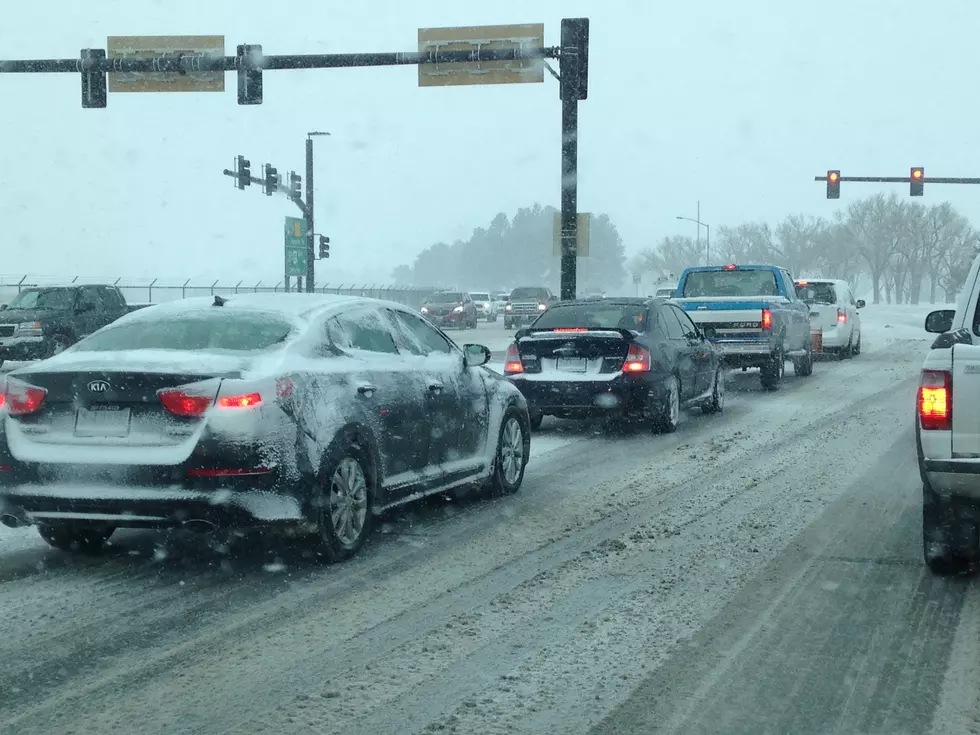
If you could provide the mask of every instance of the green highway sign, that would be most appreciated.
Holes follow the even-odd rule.
[[[285,259],[285,276],[307,276],[308,252],[307,226],[305,219],[286,216],[285,221],[285,237],[284,241]]]

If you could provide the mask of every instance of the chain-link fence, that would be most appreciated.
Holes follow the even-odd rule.
[[[0,303],[7,303],[25,288],[44,286],[98,284],[112,285],[119,288],[130,304],[161,303],[189,297],[213,295],[228,296],[241,293],[281,293],[286,291],[285,282],[220,279],[205,282],[201,279],[125,278],[101,278],[77,276],[69,278],[29,274],[21,276],[0,276]],[[316,293],[348,295],[376,298],[398,302],[415,308],[419,307],[425,297],[435,292],[436,288],[372,284],[330,284],[316,287]],[[291,291],[297,291],[294,279],[291,283]]]

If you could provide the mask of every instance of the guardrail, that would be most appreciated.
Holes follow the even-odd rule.
[[[77,276],[70,278],[41,275],[28,274],[13,276],[0,276],[0,303],[7,303],[18,293],[26,288],[42,286],[100,284],[114,285],[120,289],[129,303],[161,303],[194,296],[211,295],[227,296],[242,293],[282,293],[286,291],[284,282],[217,279],[205,282],[193,279],[184,280],[155,278],[102,278]],[[425,297],[437,291],[436,287],[420,287],[361,283],[317,286],[316,293],[362,296],[393,301],[418,308]]]

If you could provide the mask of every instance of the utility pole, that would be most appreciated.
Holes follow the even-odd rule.
[[[560,75],[559,81],[561,104],[561,217],[560,296],[563,301],[577,298],[577,257],[578,243],[577,212],[578,102],[587,98],[588,76],[589,19],[585,18],[562,19],[561,26],[561,50],[559,59]]]

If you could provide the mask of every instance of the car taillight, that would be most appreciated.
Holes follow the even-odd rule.
[[[771,310],[766,308],[762,310],[761,323],[763,329],[771,329],[773,324],[773,320]]]
[[[167,411],[176,416],[187,417],[195,417],[203,415],[212,404],[212,399],[206,396],[196,395],[191,395],[179,390],[168,390],[158,392],[158,396],[162,404]]]
[[[512,343],[508,348],[505,357],[504,374],[516,374],[523,373],[524,369],[516,343]]]
[[[29,415],[35,413],[41,409],[44,403],[47,393],[45,389],[25,383],[21,381],[8,378],[0,398],[0,408],[5,407],[10,415],[15,416]]]
[[[845,310],[839,308],[837,314],[837,319],[838,323],[847,323],[847,315]]]
[[[922,370],[917,402],[920,425],[923,430],[952,430],[952,375],[949,371],[929,370]]]
[[[221,396],[218,400],[217,405],[222,408],[251,408],[258,407],[262,402],[261,394],[255,392],[245,394],[230,396]]]
[[[645,372],[651,370],[651,357],[649,351],[635,344],[631,344],[623,367],[623,372]]]

